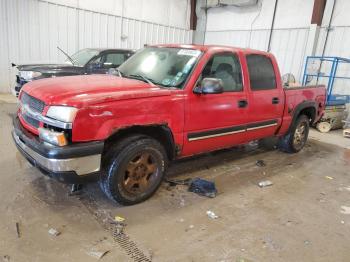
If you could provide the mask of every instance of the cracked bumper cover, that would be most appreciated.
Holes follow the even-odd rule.
[[[52,145],[43,143],[35,136],[23,128],[20,123],[18,117],[15,117],[13,122],[14,128],[12,132],[13,139],[17,147],[22,154],[32,165],[36,167],[44,174],[56,179],[61,182],[65,183],[74,184],[83,183],[97,180],[101,164],[101,159],[104,143],[103,141],[99,141],[84,143],[78,143],[62,147]]]

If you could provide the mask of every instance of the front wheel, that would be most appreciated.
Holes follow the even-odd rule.
[[[160,185],[164,176],[167,160],[166,153],[163,146],[157,141],[151,138],[144,136],[133,136],[125,139],[110,149],[106,156],[105,166],[104,171],[101,176],[100,185],[105,194],[111,199],[123,205],[132,205],[144,201],[153,195]]]
[[[295,153],[300,151],[305,145],[308,137],[309,131],[309,120],[307,116],[303,115],[300,115],[292,127],[288,134],[280,138],[279,143],[279,148],[283,151],[290,153]]]

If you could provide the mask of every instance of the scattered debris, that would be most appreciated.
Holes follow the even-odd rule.
[[[189,227],[185,229],[185,232],[187,232],[195,227],[193,226],[195,225],[189,225]]]
[[[69,193],[69,197],[70,196],[81,194],[83,186],[82,184],[72,184],[71,189]]]
[[[87,252],[87,254],[98,259],[100,259],[110,251],[111,250],[107,250],[103,251],[91,251]]]
[[[309,245],[310,243],[310,241],[309,240],[305,240],[304,243],[305,245]]]
[[[266,166],[265,162],[262,160],[257,160],[256,162],[256,166],[261,167],[262,167]]]
[[[117,222],[124,222],[125,220],[125,218],[119,216],[115,216],[114,220]]]
[[[19,222],[16,222],[15,226],[16,224],[16,229],[17,237],[20,238],[21,236],[21,234],[19,226]]]
[[[346,186],[348,187],[340,187],[339,190],[341,191],[345,191],[343,190],[347,191],[350,191],[350,186]]]
[[[330,176],[326,176],[324,177],[330,180],[333,180],[334,178]]]
[[[341,211],[339,211],[343,214],[345,214],[350,215],[350,207],[346,206],[341,206]]]
[[[262,239],[263,241],[263,245],[264,243],[263,247],[265,248],[267,247],[271,249],[272,250],[280,250],[281,248],[281,246],[273,240],[270,236],[267,236]]]
[[[166,182],[169,183],[169,186],[184,185],[189,185],[191,183],[192,179],[190,178],[185,178],[187,179],[176,180],[166,179]]]
[[[211,198],[212,198],[216,197],[217,191],[216,187],[214,182],[208,181],[200,178],[196,178],[192,180],[189,186],[188,191],[193,192],[197,194]]]
[[[48,232],[49,234],[53,236],[57,236],[61,234],[62,233],[57,230],[53,228],[50,228]]]
[[[213,219],[217,219],[219,217],[212,211],[208,210],[206,213],[209,218]]]
[[[124,231],[125,225],[123,224],[117,224],[115,228],[115,230],[114,235],[116,236],[122,234]]]
[[[273,185],[273,182],[269,180],[264,180],[266,181],[262,181],[258,183],[258,186],[262,188],[263,187],[265,187]]]

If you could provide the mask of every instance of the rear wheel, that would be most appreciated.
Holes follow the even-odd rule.
[[[307,116],[301,114],[293,125],[289,133],[282,137],[279,141],[279,146],[281,150],[290,153],[295,153],[300,151],[305,145],[308,137],[309,131],[309,120]]]
[[[143,201],[152,196],[159,187],[164,176],[167,160],[166,154],[163,146],[158,141],[146,136],[134,135],[123,140],[114,147],[113,146],[105,156],[105,167],[100,182],[101,188],[109,198],[123,205],[132,205]]]

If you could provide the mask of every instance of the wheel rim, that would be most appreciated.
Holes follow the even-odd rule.
[[[306,139],[306,124],[305,122],[301,122],[297,127],[294,134],[293,143],[295,148],[300,148],[304,146]]]
[[[138,194],[146,192],[154,183],[155,179],[157,176],[158,167],[156,163],[155,158],[150,153],[146,152],[141,152],[131,159],[127,165],[125,171],[124,181],[123,182],[125,190],[133,194]]]

